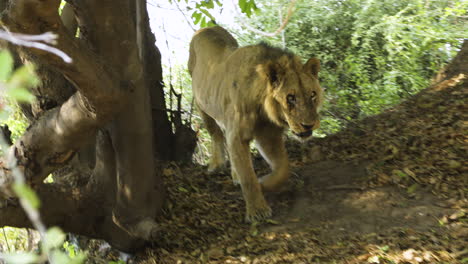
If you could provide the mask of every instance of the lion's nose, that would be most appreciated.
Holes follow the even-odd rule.
[[[314,125],[301,124],[304,129],[307,130],[311,130],[313,126]]]

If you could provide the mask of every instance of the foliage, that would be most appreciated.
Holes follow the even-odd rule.
[[[315,1],[298,1],[296,11],[283,34],[269,40],[249,31],[237,31],[243,37],[239,39],[242,44],[250,44],[263,40],[278,46],[285,46],[305,59],[312,56],[318,57],[322,61],[321,82],[326,89],[328,103],[323,111],[325,116],[322,125],[322,132],[327,134],[335,132],[343,125],[351,120],[378,113],[388,106],[396,104],[419,91],[428,85],[433,74],[455,55],[467,30],[466,15],[468,8],[468,1],[432,1],[412,0],[404,1],[394,0],[386,1],[370,0],[366,1],[350,0],[319,0]],[[272,31],[278,28],[277,19],[279,10],[285,11],[288,1],[284,0],[267,1],[257,0],[261,13],[251,19],[251,23],[265,31]]]
[[[208,0],[194,1],[184,0],[188,6],[188,10],[190,10],[191,14],[194,24],[198,25],[203,28],[204,27],[212,26],[216,25],[216,20],[212,14],[211,14],[214,10],[223,6],[222,1],[218,0]],[[258,10],[255,0],[239,0],[238,5],[242,13],[246,14],[250,18],[254,12]],[[175,0],[177,2],[181,2],[181,0]],[[173,2],[174,0],[170,0],[168,1]]]
[[[28,243],[28,237],[29,235],[26,229],[22,229],[11,227],[2,227],[0,233],[0,252],[22,252],[28,249],[29,244]]]
[[[20,136],[25,131],[27,124],[18,107],[16,101],[32,102],[33,98],[27,91],[27,87],[35,85],[38,83],[38,79],[32,74],[33,68],[31,65],[26,65],[21,67],[17,70],[13,72],[13,59],[9,52],[5,51],[0,51],[0,82],[4,84],[0,91],[0,103],[1,107],[0,116],[0,123],[7,124],[12,133],[12,139],[14,140]]]

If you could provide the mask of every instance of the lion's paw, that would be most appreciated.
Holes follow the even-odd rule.
[[[246,222],[252,223],[253,222],[260,222],[269,218],[272,216],[272,210],[266,203],[264,206],[255,208],[247,208],[246,218]]]

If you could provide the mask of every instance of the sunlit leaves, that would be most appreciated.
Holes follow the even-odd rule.
[[[6,263],[19,264],[29,264],[36,263],[40,260],[39,256],[33,253],[9,253],[7,254],[2,255],[3,261],[4,259]]]
[[[297,1],[295,14],[291,19],[284,34],[284,44],[282,36],[274,38],[262,39],[256,34],[242,32],[241,44],[245,45],[265,40],[277,46],[285,46],[305,59],[313,56],[319,58],[323,66],[320,73],[321,85],[326,88],[326,100],[322,114],[323,125],[319,132],[332,133],[355,118],[376,114],[427,87],[433,75],[456,54],[461,43],[460,39],[468,32],[468,25],[466,19],[468,1],[425,1],[415,0],[405,1],[391,0],[387,1],[373,0],[366,1],[350,0],[318,0],[316,1]],[[278,10],[288,4],[289,0],[255,0],[263,11],[249,20],[267,30],[273,30],[278,27],[277,20],[271,17],[278,17]],[[240,6],[248,1],[239,1]]]
[[[258,9],[255,3],[255,0],[239,0],[238,3],[239,6],[242,13],[244,13],[249,17],[254,13],[252,12]]]
[[[188,9],[193,11],[191,15],[192,20],[195,25],[199,25],[201,27],[215,26],[216,22],[215,17],[210,13],[214,10],[223,6],[223,2],[219,0],[202,0],[200,1],[196,1],[195,7],[189,7]],[[241,12],[245,14],[249,17],[253,14],[254,11],[258,10],[255,0],[239,0],[238,3]],[[184,1],[187,5],[190,2],[187,0]],[[177,0],[178,3],[181,0]]]
[[[25,102],[30,102],[34,99],[33,95],[29,93],[28,88],[39,84],[39,80],[34,74],[34,69],[32,65],[23,65],[16,70],[11,76],[8,82],[7,89],[7,94],[14,100]]]
[[[13,69],[13,59],[11,55],[8,51],[4,50],[0,52],[0,81],[2,82],[6,82],[9,77],[10,76]]]
[[[13,71],[13,59],[11,55],[8,51],[4,50],[5,51],[0,52],[0,86],[2,91],[8,98],[16,101],[25,102],[31,102],[35,97],[29,93],[28,88],[38,85],[39,80],[34,73],[34,69],[32,65],[24,65]]]
[[[65,234],[60,229],[56,227],[53,227],[48,230],[47,231],[46,235],[42,244],[43,248],[47,251],[51,251],[49,250],[60,247],[64,242],[65,240]]]

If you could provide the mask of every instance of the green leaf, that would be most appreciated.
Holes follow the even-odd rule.
[[[23,86],[30,87],[38,85],[40,82],[36,75],[34,71],[34,66],[30,64],[26,64],[18,68],[13,74],[9,82],[9,85],[18,86],[22,85]]]
[[[77,253],[79,254],[75,256],[77,257],[72,258],[68,264],[80,264],[85,262],[86,258],[86,254],[82,253]]]
[[[196,11],[192,13],[192,18],[194,18],[194,24],[199,24],[200,21],[202,17],[202,14],[197,11]]]
[[[109,264],[124,264],[126,263],[122,260],[118,260],[116,261],[111,261],[107,263]]]
[[[414,184],[410,186],[407,188],[407,193],[410,194],[414,193],[417,189],[419,187],[418,184]]]
[[[59,250],[53,250],[50,254],[50,258],[52,259],[53,263],[67,264],[71,262],[70,258],[63,252]]]
[[[85,260],[87,256],[85,255],[87,254],[75,248],[75,245],[71,244],[67,241],[66,240],[63,244],[63,247],[68,254],[69,260],[67,263],[68,264],[79,264],[84,263]]]
[[[388,251],[390,247],[388,245],[384,245],[386,246],[380,247],[380,250],[384,252],[388,252]]]
[[[7,84],[8,89],[7,93],[12,99],[20,101],[25,101],[30,102],[34,98],[32,95],[28,95],[27,88],[33,87],[39,84],[39,80],[35,74],[34,69],[32,65],[24,65],[15,71],[12,75]],[[20,91],[15,91],[18,90]]]
[[[8,96],[9,97],[19,102],[26,102],[31,103],[35,98],[28,90],[22,87],[17,87],[19,88],[12,88],[7,90],[6,93]]]
[[[403,178],[407,178],[409,176],[407,175],[402,171],[400,170],[393,170],[392,173],[397,176],[403,179]]]
[[[64,242],[66,237],[62,230],[60,228],[56,227],[52,227],[47,230],[45,238],[43,242],[43,249],[46,251],[50,251],[51,249],[61,247]],[[57,262],[55,263],[59,263],[61,262]]]
[[[204,26],[205,28],[207,24],[206,20],[206,17],[204,16],[203,15],[200,23],[200,25],[203,29]]]
[[[182,192],[188,193],[189,191],[183,187],[178,187],[178,190]]]
[[[280,225],[281,223],[278,221],[271,219],[267,219],[266,222],[270,224],[276,225]]]
[[[246,5],[246,1],[248,0],[239,0],[238,3],[239,6],[242,12],[245,13]]]
[[[4,50],[0,52],[0,82],[6,82],[9,77],[10,76],[13,69],[13,58],[8,50]]]
[[[206,9],[200,9],[199,11],[203,13],[206,17],[210,18],[211,21],[215,21],[214,15],[213,17]]]
[[[218,25],[215,23],[216,22],[210,21],[207,23],[207,27],[210,27]]]
[[[74,258],[76,255],[76,251],[74,245],[69,243],[70,242],[66,241],[63,243],[63,247],[68,254],[70,258]]]
[[[37,195],[34,190],[31,189],[28,185],[24,184],[19,184],[15,183],[12,188],[15,193],[18,197],[26,200],[33,208],[38,209],[40,206],[40,201]]]
[[[35,254],[31,253],[6,253],[8,254],[3,254],[2,256],[6,263],[13,264],[22,264],[37,263],[39,260],[39,256]]]

